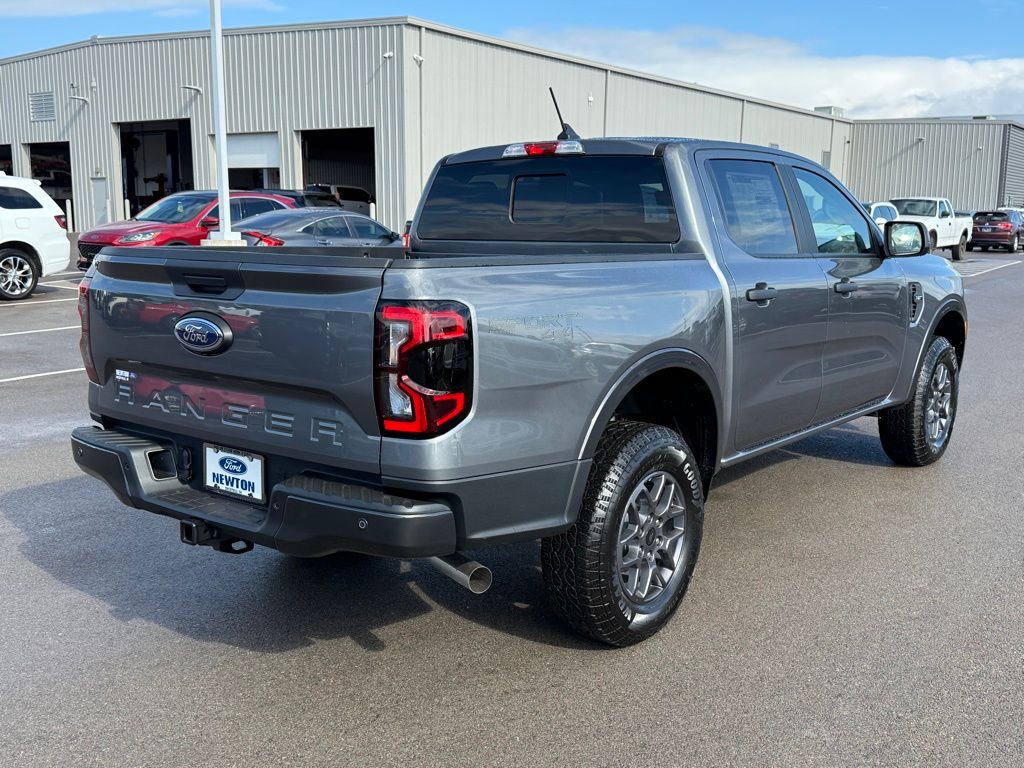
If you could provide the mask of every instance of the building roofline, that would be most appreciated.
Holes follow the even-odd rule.
[[[550,59],[575,64],[639,79],[697,91],[812,117],[849,124],[853,122],[850,118],[834,116],[808,109],[671,78],[503,39],[411,16],[392,16],[375,18],[296,23],[291,24],[229,28],[223,30],[224,36],[231,36],[322,29],[337,29],[373,26],[412,26]],[[209,30],[188,31],[105,37],[95,36],[85,40],[0,59],[0,66],[81,49],[98,45],[209,37]]]
[[[935,125],[958,124],[983,125],[1009,125],[1024,129],[1024,122],[1006,118],[978,119],[967,117],[919,117],[915,118],[890,118],[868,119],[856,119],[851,122],[855,124],[880,124]]]

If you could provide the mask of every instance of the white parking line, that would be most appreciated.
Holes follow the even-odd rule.
[[[48,287],[59,288],[70,290],[78,291],[79,289],[78,284],[71,285],[63,284],[61,283],[66,283],[68,281],[54,281],[56,282],[45,283],[41,283],[38,285],[43,285]]]
[[[38,300],[34,301],[33,300],[14,302],[6,302],[0,303],[0,309],[7,308],[16,308],[20,306],[31,306],[41,304],[55,303],[62,302],[78,301],[78,298],[66,298],[64,299]]]
[[[57,371],[47,372],[0,379],[0,384],[30,379],[85,371],[83,367],[78,368],[68,369]]]
[[[75,275],[84,276],[85,273],[79,270],[66,272],[56,273],[44,276],[43,280],[44,282],[47,278],[56,277],[71,276]]]
[[[75,329],[77,330],[81,328],[80,324],[69,326],[30,330],[15,332],[0,333],[0,338],[5,337],[24,335],[49,332],[60,331]]]
[[[1009,262],[998,265],[984,270],[966,275],[966,277],[973,277],[985,274],[992,271],[1006,267],[1021,264],[1021,260],[1017,260],[1015,261]]]

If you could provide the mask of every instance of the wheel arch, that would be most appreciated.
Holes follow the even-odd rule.
[[[599,440],[607,425],[615,418],[629,418],[663,425],[680,432],[695,455],[706,494],[719,464],[724,427],[719,384],[713,369],[703,357],[687,349],[677,348],[656,351],[634,362],[610,386],[593,416],[579,455],[581,459],[593,456]]]
[[[21,251],[32,261],[36,269],[38,275],[42,277],[42,265],[40,257],[37,250],[29,243],[17,240],[11,240],[0,243],[0,250],[9,248]]]
[[[938,335],[947,339],[953,346],[956,352],[958,363],[962,364],[965,351],[967,332],[967,320],[963,305],[956,301],[950,301],[938,312],[934,321],[928,339]]]

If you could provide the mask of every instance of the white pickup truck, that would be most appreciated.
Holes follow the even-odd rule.
[[[922,197],[895,198],[890,200],[899,213],[899,220],[919,222],[924,225],[930,234],[932,250],[941,249],[950,249],[953,261],[962,259],[973,230],[973,219],[968,216],[956,216],[951,202],[945,198]]]

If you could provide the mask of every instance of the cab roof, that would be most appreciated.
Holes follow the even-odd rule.
[[[621,155],[660,156],[667,148],[675,146],[689,153],[704,149],[728,149],[738,151],[755,151],[774,154],[807,162],[813,162],[802,156],[775,148],[751,144],[705,139],[677,137],[636,136],[638,137],[602,137],[579,139],[585,154],[594,155]],[[499,159],[509,144],[503,144],[479,148],[451,154],[442,160],[443,164],[450,165]],[[551,139],[542,139],[536,141],[551,141]]]

